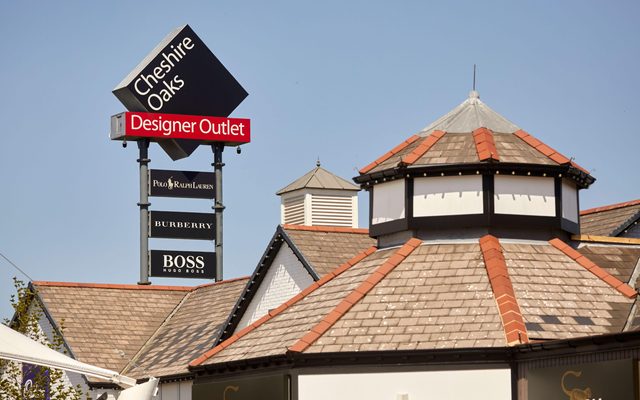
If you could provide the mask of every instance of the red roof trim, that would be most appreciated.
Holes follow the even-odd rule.
[[[303,352],[325,333],[357,303],[363,298],[381,281],[400,264],[417,248],[423,243],[420,239],[413,238],[408,240],[405,244],[392,255],[365,280],[348,295],[331,311],[305,335],[294,344],[287,349],[292,352]]]
[[[42,281],[33,281],[32,284],[36,286],[53,287],[67,287],[82,288],[105,289],[134,290],[146,290],[169,291],[184,291],[189,292],[200,288],[219,285],[248,279],[250,277],[246,276],[245,277],[235,278],[212,283],[205,284],[197,286],[177,286],[153,285],[114,284],[90,283],[68,282]]]
[[[446,132],[439,130],[435,130],[429,135],[423,138],[420,144],[410,153],[402,158],[402,163],[409,165],[413,164],[438,142],[438,140],[444,136]]]
[[[473,136],[475,143],[477,154],[480,161],[500,161],[499,155],[496,147],[492,131],[487,128],[483,127],[477,129],[473,132]]]
[[[364,174],[370,171],[378,165],[382,163],[405,148],[412,143],[421,138],[417,135],[413,135],[408,139],[395,147],[390,151],[386,153],[367,166],[359,170],[360,174]]]
[[[198,366],[252,331],[272,318],[281,313],[326,283],[361,261],[376,251],[378,247],[372,246],[352,258],[329,273],[325,275],[319,280],[315,282],[298,294],[292,298],[253,323],[240,331],[194,360],[189,363],[190,367]]]
[[[584,210],[580,211],[580,215],[586,215],[588,214],[611,210],[625,207],[630,206],[640,205],[640,199],[636,200],[630,201],[608,205],[589,209]]]
[[[347,233],[364,234],[368,234],[369,230],[366,228],[350,228],[346,227],[326,226],[307,226],[301,225],[284,224],[282,227],[289,230],[312,231],[326,232]]]
[[[484,235],[479,241],[486,269],[501,318],[508,346],[523,343],[527,343],[529,341],[527,332],[523,317],[518,303],[499,240],[495,237],[491,235]]]
[[[589,172],[554,149],[548,146],[539,140],[535,138],[523,130],[518,130],[513,134],[550,159],[558,164],[563,165],[570,165],[575,168],[579,169],[585,173],[589,175]]]
[[[612,276],[602,268],[574,249],[559,238],[556,238],[549,241],[550,244],[559,250],[613,288],[615,289],[625,296],[631,299],[636,297],[637,291],[627,284]]]

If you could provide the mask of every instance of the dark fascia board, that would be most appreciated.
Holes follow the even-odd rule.
[[[224,324],[214,343],[217,345],[231,336],[254,296],[257,288],[262,282],[276,255],[284,242],[290,247],[305,269],[312,277],[316,282],[319,278],[318,275],[305,258],[280,224],[277,229],[259,261],[252,275]]]
[[[614,231],[613,230],[609,236],[617,237],[618,236],[625,232],[625,230],[629,229],[632,225],[640,220],[640,211],[638,211],[631,217],[624,222],[617,228]]]
[[[262,372],[285,369],[332,366],[358,366],[365,365],[388,366],[431,365],[443,366],[497,364],[501,363],[508,364],[554,356],[576,355],[585,353],[602,352],[633,348],[640,348],[640,331],[627,332],[569,339],[553,340],[519,345],[511,347],[416,350],[388,351],[341,352],[331,353],[298,353],[290,352],[278,355],[189,368],[200,378],[206,379],[214,375],[225,376],[230,373],[248,371]]]
[[[250,278],[223,325],[214,343],[214,347],[231,336],[238,324],[241,317],[245,312],[255,293],[254,287],[258,287],[264,278],[265,272],[271,264],[275,255],[282,245],[281,230],[277,229],[269,242],[253,273]]]
[[[419,176],[425,173],[431,175],[441,173],[474,173],[477,171],[482,174],[499,172],[508,172],[542,174],[545,173],[553,175],[558,174],[564,174],[575,181],[581,189],[587,188],[596,181],[592,176],[576,168],[569,165],[519,164],[521,163],[507,163],[494,162],[490,163],[447,164],[432,165],[430,166],[400,166],[369,174],[364,174],[353,178],[354,182],[363,185],[378,180],[389,178],[397,178],[409,176]]]

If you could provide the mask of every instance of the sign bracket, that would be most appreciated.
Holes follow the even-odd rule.
[[[222,178],[222,169],[225,164],[222,161],[222,153],[225,147],[223,143],[216,143],[211,145],[214,156],[214,163],[210,165],[214,166],[215,180],[215,196],[214,205],[212,208],[215,212],[215,221],[216,225],[215,240],[216,270],[216,281],[220,281],[223,280],[223,212],[225,208],[223,204]]]
[[[148,217],[150,204],[148,198],[148,192],[149,188],[148,181],[148,165],[151,160],[148,157],[148,152],[150,141],[149,139],[139,139],[137,142],[139,150],[139,157],[137,161],[139,163],[140,185],[140,200],[137,204],[140,209],[140,276],[139,285],[150,285],[149,276],[149,248],[148,244],[149,232],[149,221]]]

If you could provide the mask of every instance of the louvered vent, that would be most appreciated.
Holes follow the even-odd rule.
[[[305,215],[304,211],[305,207],[304,201],[306,195],[302,194],[301,195],[289,197],[283,200],[284,223],[287,224],[303,225],[305,221]]]
[[[312,225],[339,226],[352,227],[353,223],[353,217],[354,213],[352,196],[334,196],[312,195],[311,202],[311,213]]]

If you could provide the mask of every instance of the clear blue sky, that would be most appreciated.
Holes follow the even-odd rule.
[[[279,222],[279,200],[274,192],[314,167],[317,156],[327,169],[345,178],[463,101],[471,88],[473,63],[478,64],[478,89],[484,102],[521,127],[592,171],[598,181],[580,196],[583,208],[640,198],[638,171],[639,134],[640,3],[636,1],[582,1],[495,2],[485,1],[428,2],[422,1],[245,1],[241,2],[143,1],[75,1],[3,2],[0,8],[0,138],[0,250],[37,280],[132,283],[138,280],[138,179],[135,144],[125,149],[108,139],[109,117],[125,109],[110,92],[170,30],[187,22],[250,93],[232,116],[252,118],[252,141],[239,156],[231,149],[225,152],[225,278],[250,274]],[[151,168],[209,170],[212,156],[208,148],[199,148],[190,159],[173,162],[155,144],[150,151]],[[152,210],[207,211],[211,205],[207,201],[152,199]],[[0,316],[10,316],[8,301],[16,271],[0,259]],[[212,244],[154,240],[150,247],[208,250]],[[154,284],[196,284],[202,281],[154,279]]]

